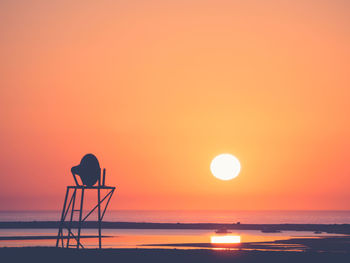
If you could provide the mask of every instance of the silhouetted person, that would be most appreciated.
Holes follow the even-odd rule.
[[[93,186],[100,178],[101,173],[101,169],[98,161],[96,157],[92,154],[86,154],[82,159],[79,165],[71,168],[71,171],[73,175],[76,185],[80,185],[75,175],[78,174],[80,177],[83,184],[84,185],[89,186]]]

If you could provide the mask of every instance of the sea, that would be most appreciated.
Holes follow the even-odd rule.
[[[104,221],[119,222],[140,222],[163,223],[235,223],[239,222],[243,224],[282,224],[286,223],[295,224],[350,224],[350,210],[325,210],[319,211],[315,210],[309,211],[256,211],[224,211],[212,210],[208,211],[202,210],[191,211],[185,210],[173,210],[169,211],[165,210],[110,210],[105,213]],[[61,212],[59,211],[0,211],[0,221],[59,221]],[[93,215],[89,220],[96,220]]]
[[[215,229],[210,230],[190,229],[102,229],[104,248],[148,248],[195,249],[196,247],[190,244],[223,242],[227,243],[272,242],[298,237],[316,238],[321,237],[333,236],[336,234],[305,231],[284,231],[276,233],[266,233],[256,230],[233,230],[225,234],[217,234]],[[177,223],[229,223],[256,224],[281,224],[285,223],[306,224],[350,224],[350,211],[163,211],[141,210],[111,210],[106,213],[104,221],[127,222]],[[31,247],[35,246],[56,247],[57,229],[12,229],[1,228],[0,233],[0,247]],[[60,211],[0,211],[0,221],[58,221],[60,217]],[[98,243],[97,234],[97,229],[82,229],[82,235],[93,235],[92,238],[81,238],[85,248],[96,248]],[[96,220],[96,214],[92,214],[91,220]],[[175,244],[187,244],[180,247]],[[283,246],[282,250],[287,249]]]

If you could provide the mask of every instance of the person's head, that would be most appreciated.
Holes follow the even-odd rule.
[[[96,183],[99,179],[100,178],[101,170],[99,163],[96,157],[92,154],[86,154],[82,159],[79,165],[71,168],[71,172],[74,174],[78,174],[80,177],[83,184],[84,185],[88,186],[92,186],[96,184]]]

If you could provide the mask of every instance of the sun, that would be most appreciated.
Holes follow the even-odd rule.
[[[211,163],[210,168],[211,171],[214,176],[215,177],[222,180],[230,180],[238,176],[239,172],[240,174],[241,166],[239,160],[234,156],[230,154],[224,153],[226,154],[221,154],[217,156],[213,159]]]

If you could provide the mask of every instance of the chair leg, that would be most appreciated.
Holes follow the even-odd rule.
[[[77,248],[79,248],[80,244],[80,236],[81,230],[82,218],[83,208],[84,192],[84,188],[82,188],[81,191],[81,199],[79,215],[78,229],[77,244]]]
[[[101,198],[100,193],[101,189],[99,187],[98,190],[98,227],[99,243],[99,249],[103,248],[102,247],[101,229]]]
[[[59,228],[58,234],[56,242],[56,248],[57,246],[58,248],[60,239],[62,239],[62,243],[63,241],[63,226],[65,218],[65,215],[66,205],[69,193],[69,189],[67,186],[64,202],[61,217]],[[63,247],[63,244],[62,245]]]
[[[72,197],[72,203],[70,219],[68,229],[68,234],[66,247],[68,248],[69,246],[70,239],[72,236],[72,225],[74,217],[75,202],[77,189],[74,189],[74,191]]]

